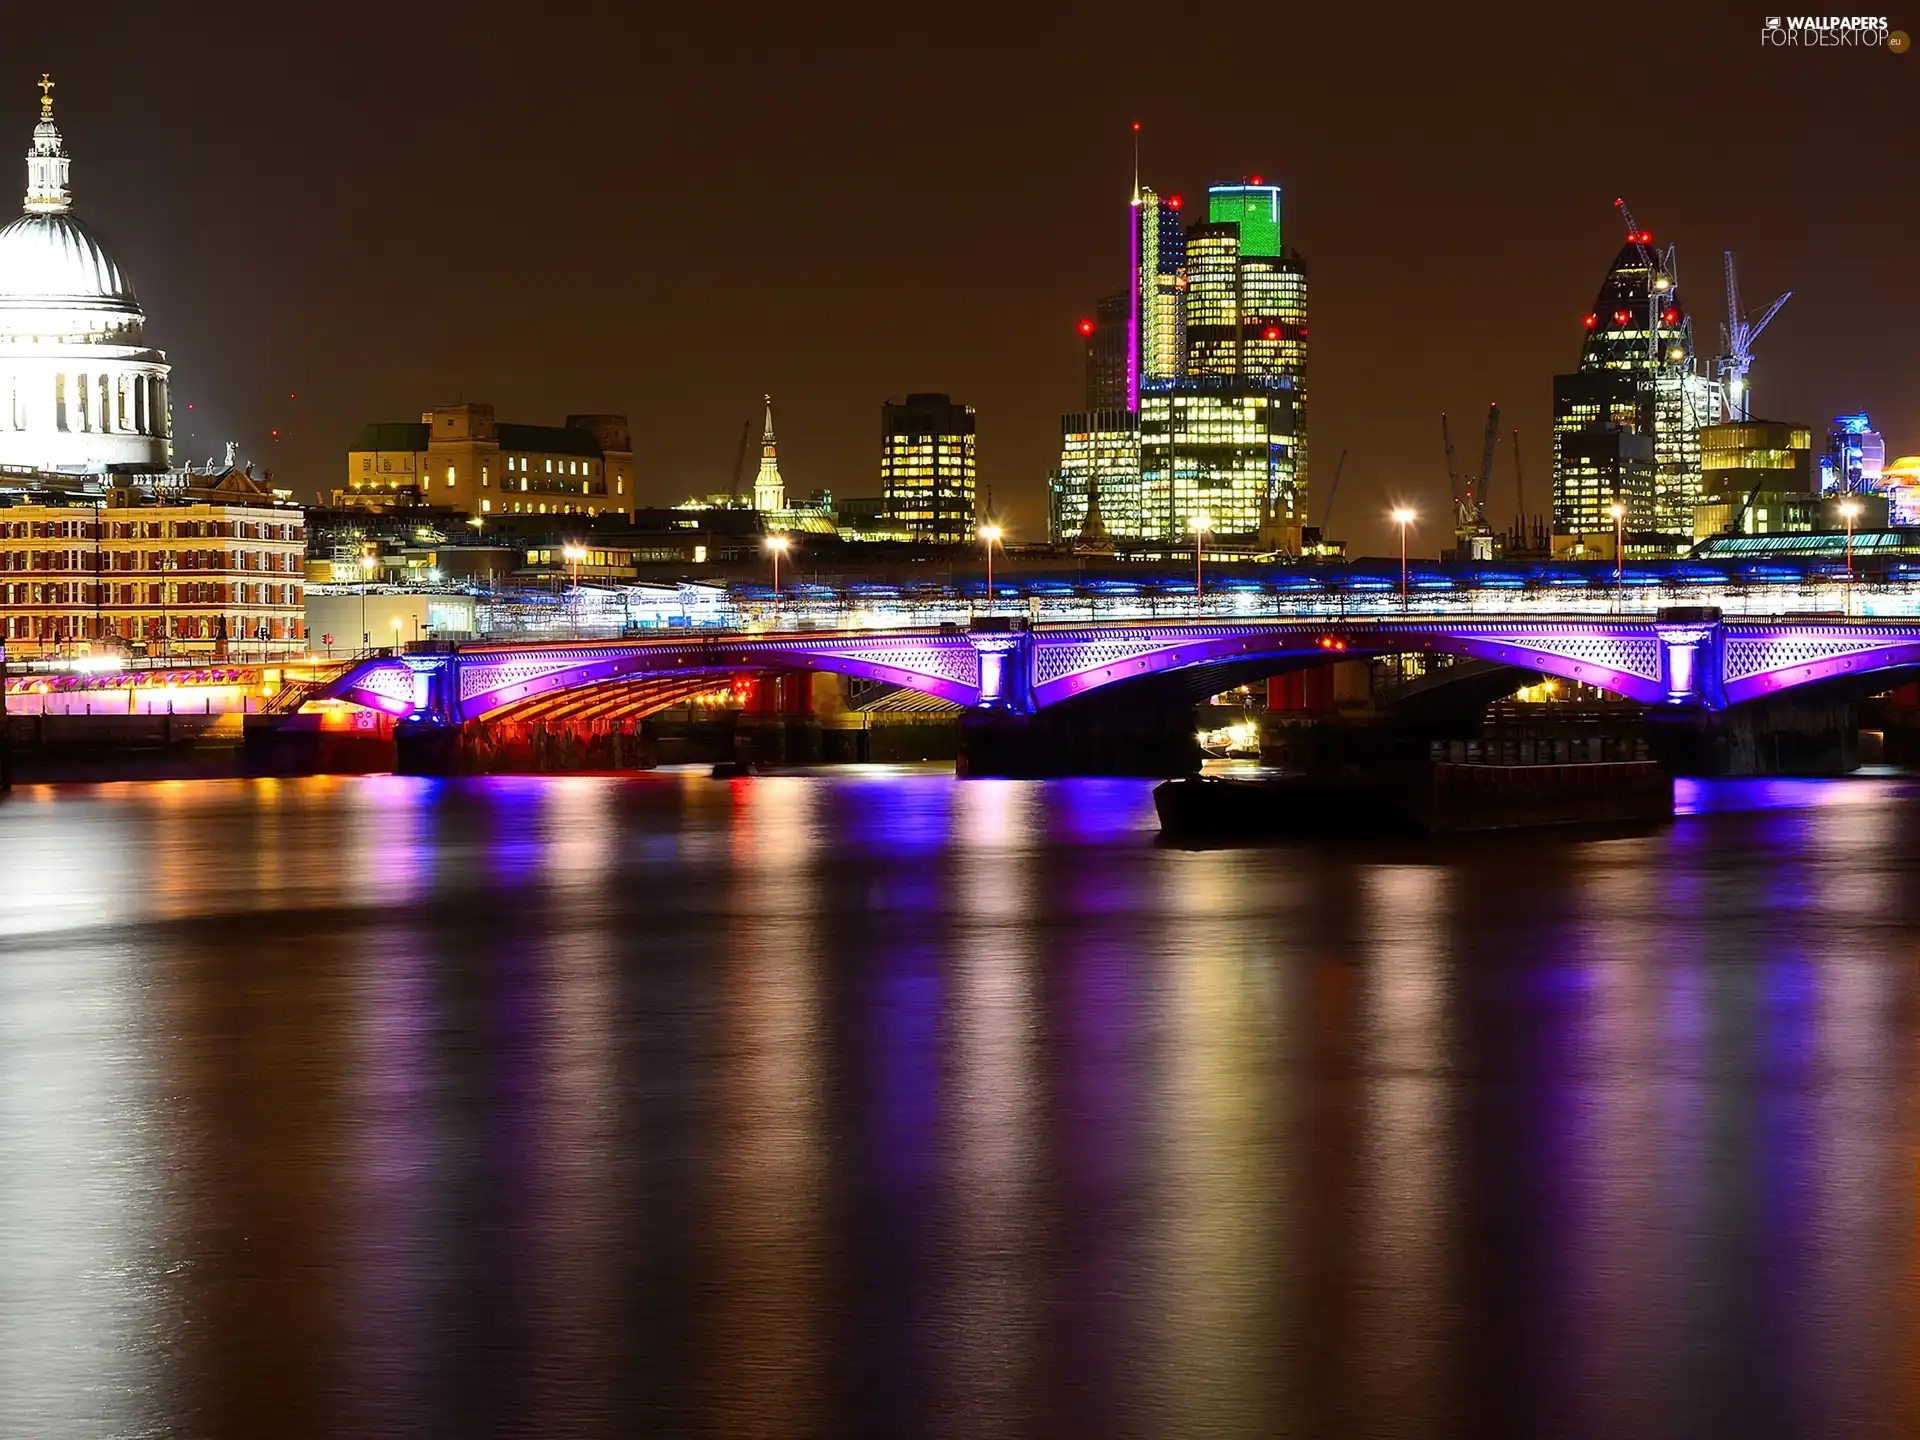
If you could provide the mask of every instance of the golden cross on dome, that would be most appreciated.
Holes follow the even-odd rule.
[[[41,80],[37,84],[42,93],[42,105],[43,111],[51,109],[51,98],[50,93],[57,83],[52,81],[48,72],[43,72]]]

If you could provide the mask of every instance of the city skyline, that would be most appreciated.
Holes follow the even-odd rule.
[[[1668,63],[1703,116],[1738,100],[1745,129],[1726,155],[1676,173],[1654,135],[1639,159],[1553,80],[1554,56],[1579,53],[1577,17],[1537,19],[1526,36],[1468,17],[1429,32],[1368,36],[1311,16],[1289,25],[1295,67],[1283,112],[1180,71],[1142,89],[1120,11],[1092,33],[1052,19],[1008,49],[990,15],[946,37],[957,73],[909,83],[879,63],[930,38],[909,19],[815,30],[769,14],[746,50],[687,16],[658,32],[610,15],[593,30],[609,43],[491,25],[484,5],[459,32],[382,14],[382,55],[432,57],[472,82],[402,109],[346,42],[375,12],[344,8],[338,35],[214,6],[187,30],[137,16],[112,47],[79,25],[28,15],[0,84],[29,124],[32,79],[53,70],[70,145],[87,156],[87,212],[133,275],[175,367],[176,454],[201,460],[231,438],[311,501],[365,418],[478,397],[521,415],[596,408],[632,417],[638,498],[660,504],[719,488],[763,392],[781,396],[782,473],[791,490],[877,494],[876,406],[914,391],[951,392],[980,413],[980,473],[1013,539],[1041,539],[1060,416],[1083,389],[1082,316],[1125,280],[1115,203],[1130,186],[1130,123],[1143,122],[1143,176],[1169,189],[1256,170],[1286,187],[1290,228],[1315,269],[1314,445],[1324,464],[1351,450],[1332,527],[1364,554],[1388,549],[1387,504],[1405,498],[1422,512],[1418,549],[1446,543],[1446,480],[1435,418],[1498,402],[1521,431],[1530,510],[1548,508],[1551,377],[1565,369],[1599,270],[1620,244],[1617,193],[1661,241],[1676,240],[1702,352],[1713,350],[1719,251],[1735,249],[1750,293],[1797,292],[1757,349],[1755,416],[1812,423],[1864,407],[1900,454],[1916,449],[1915,361],[1901,344],[1920,286],[1900,265],[1895,111],[1906,56],[1761,50],[1758,19],[1726,9],[1661,18]],[[188,105],[151,105],[153,71],[211,76]],[[1022,98],[1020,111],[978,111],[962,72]],[[432,179],[457,167],[482,177],[477,198],[450,200]],[[1615,82],[1624,104],[1660,89],[1626,66]],[[724,95],[753,87],[769,100],[751,115],[726,110]],[[840,93],[854,73],[881,76],[857,95]],[[1489,519],[1512,507],[1498,474]],[[1450,106],[1445,128],[1418,121],[1435,104]],[[755,222],[730,225],[745,195]],[[938,223],[914,220],[916,194]]]

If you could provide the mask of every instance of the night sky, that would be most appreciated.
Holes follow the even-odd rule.
[[[502,419],[556,424],[567,411],[625,411],[633,420],[642,501],[663,504],[728,484],[742,421],[773,392],[789,492],[877,493],[878,408],[885,396],[942,389],[979,408],[981,470],[1015,538],[1041,538],[1059,415],[1083,396],[1078,318],[1123,281],[1131,121],[1144,123],[1143,177],[1165,193],[1257,172],[1286,186],[1286,236],[1309,264],[1315,519],[1337,455],[1351,449],[1332,528],[1362,553],[1388,550],[1387,502],[1405,497],[1434,519],[1415,538],[1431,551],[1445,530],[1441,410],[1475,465],[1488,400],[1522,431],[1528,507],[1547,506],[1550,377],[1576,359],[1583,317],[1621,237],[1617,193],[1660,242],[1679,241],[1681,288],[1702,354],[1717,348],[1723,247],[1738,251],[1748,307],[1797,292],[1758,345],[1756,413],[1812,421],[1865,405],[1897,454],[1920,450],[1920,201],[1914,184],[1917,57],[1874,51],[1767,51],[1758,5],[1514,7],[1512,20],[1469,6],[662,6],[346,4],[318,6],[177,5],[9,6],[0,88],[0,149],[27,150],[41,70],[53,71],[77,203],[129,273],[174,371],[179,453],[204,459],[231,437],[306,501],[340,481],[350,432],[458,398],[493,401]],[[1491,507],[1501,521],[1513,511],[1512,466],[1503,440]]]

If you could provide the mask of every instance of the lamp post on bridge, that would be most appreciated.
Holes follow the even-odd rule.
[[[1609,512],[1614,522],[1616,545],[1616,607],[1622,601],[1623,594],[1624,521],[1627,513],[1625,504],[1617,498],[1610,503]]]
[[[563,558],[572,568],[572,588],[569,607],[571,615],[572,638],[577,640],[579,636],[580,567],[587,555],[583,546],[570,543],[563,546]]]
[[[986,604],[990,609],[994,599],[993,578],[993,551],[995,543],[1001,540],[1003,533],[1002,528],[996,523],[989,521],[980,526],[978,534],[985,547],[986,587]]]
[[[1846,523],[1845,556],[1845,609],[1848,616],[1852,614],[1852,587],[1854,578],[1853,555],[1853,544],[1856,522],[1863,508],[1856,499],[1848,498],[1841,502],[1839,509]]]
[[[1401,579],[1400,585],[1403,614],[1409,609],[1409,584],[1408,535],[1409,527],[1417,520],[1417,514],[1410,507],[1396,507],[1391,513],[1392,520],[1398,525],[1400,537]]]
[[[1211,517],[1203,512],[1192,517],[1190,524],[1195,536],[1196,594],[1196,609],[1204,598],[1204,579],[1203,566],[1204,538],[1211,528]]]
[[[779,570],[781,557],[789,551],[790,539],[785,533],[766,536],[764,544],[772,559],[772,587],[774,604],[777,610],[780,593]]]
[[[360,616],[363,628],[362,645],[363,651],[371,648],[370,633],[367,621],[366,606],[367,586],[373,572],[379,563],[377,554],[371,545],[363,548],[359,564],[361,581],[360,586]]]

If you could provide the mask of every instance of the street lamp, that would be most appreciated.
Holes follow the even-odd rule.
[[[372,574],[379,564],[378,555],[372,546],[364,548],[360,560],[361,579],[360,592],[361,603],[360,607],[363,631],[362,642],[363,651],[371,648],[370,632],[367,621],[366,608],[366,598],[367,586]]]
[[[789,551],[791,541],[787,534],[774,534],[766,537],[764,544],[771,557],[772,565],[772,589],[776,605],[780,594],[779,570],[781,558]]]
[[[1395,508],[1391,513],[1391,519],[1399,527],[1401,559],[1401,592],[1403,613],[1409,608],[1408,529],[1417,519],[1416,512],[1404,506]]]
[[[1627,511],[1625,504],[1617,498],[1610,503],[1609,512],[1613,520],[1616,534],[1616,595],[1623,589],[1624,523]]]
[[[994,599],[993,581],[993,546],[1002,539],[1003,531],[999,525],[990,521],[980,526],[978,533],[985,546],[986,576],[986,602],[990,607]]]
[[[1846,613],[1852,616],[1851,591],[1854,575],[1852,556],[1855,524],[1863,508],[1857,500],[1849,498],[1840,502],[1839,509],[1846,523],[1845,558],[1846,582]]]
[[[394,632],[394,651],[399,651],[402,647],[403,619],[396,614],[391,621],[391,625]]]
[[[1196,590],[1196,604],[1204,597],[1203,555],[1204,537],[1211,529],[1211,517],[1203,512],[1192,517],[1190,525],[1195,535]]]
[[[569,608],[572,616],[572,630],[573,638],[577,639],[579,635],[578,610],[580,595],[580,567],[587,554],[583,546],[569,543],[564,545],[562,551],[563,558],[572,568],[572,589]]]

